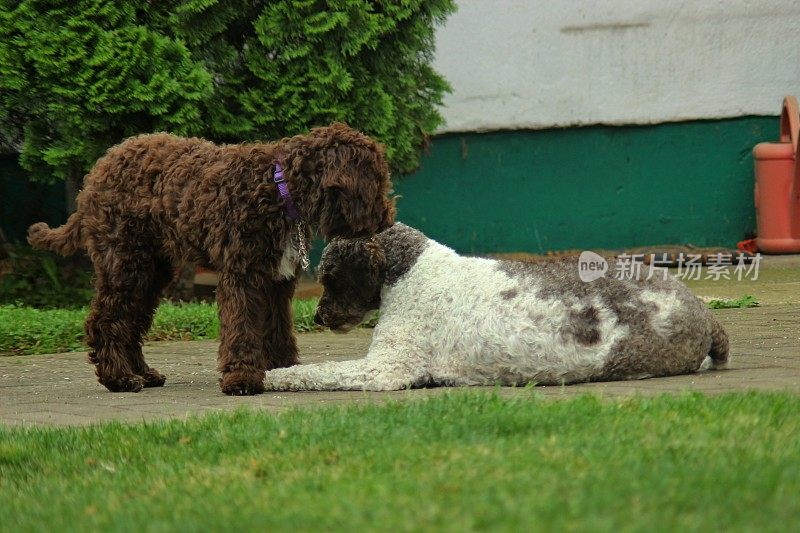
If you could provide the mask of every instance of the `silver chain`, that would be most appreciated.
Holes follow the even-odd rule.
[[[300,264],[303,270],[307,270],[310,265],[308,250],[305,239],[305,229],[303,223],[298,221],[295,227],[297,247]]]

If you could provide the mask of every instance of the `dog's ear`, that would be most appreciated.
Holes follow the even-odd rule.
[[[335,188],[352,191],[358,184],[358,175],[365,170],[367,166],[364,155],[369,159],[369,154],[365,152],[363,148],[349,144],[338,144],[324,150],[322,161],[322,169],[321,188]]]
[[[394,219],[394,202],[387,196],[390,185],[389,174],[383,148],[371,141],[364,143],[347,143],[327,148],[324,152],[322,160],[322,173],[320,185],[327,200],[328,207],[323,214],[328,218],[320,221],[320,230],[326,238],[338,235],[353,236],[377,233],[392,224]]]
[[[396,207],[396,198],[398,198],[394,196],[392,197],[387,197],[384,201],[384,211],[383,220],[378,228],[378,232],[382,232],[390,227],[395,223]]]

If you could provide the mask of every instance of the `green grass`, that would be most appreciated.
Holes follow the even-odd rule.
[[[759,303],[753,295],[746,295],[736,299],[718,299],[710,300],[707,304],[708,308],[715,309],[742,308],[758,307]]]
[[[10,305],[0,305],[0,355],[21,355],[59,352],[83,349],[84,329],[83,324],[88,310],[40,309]],[[164,303],[158,308],[147,340],[186,340],[217,339],[220,332],[216,305],[204,303]],[[294,300],[294,322],[296,331],[310,331],[316,328],[313,319],[317,300],[305,300]]]
[[[277,417],[247,410],[204,418],[129,426],[114,424],[86,428],[0,429],[0,522],[7,531],[44,530],[276,530],[493,530],[784,531],[800,521],[800,397],[788,394],[744,393],[707,397],[700,394],[604,401],[588,395],[561,401],[541,400],[532,392],[507,401],[490,394],[457,391],[421,401],[288,412]]]
[[[42,309],[13,305],[0,305],[0,356],[51,353],[85,349],[83,324],[87,309]],[[219,325],[216,305],[204,303],[164,303],[157,310],[147,341],[171,340],[189,340],[218,339]],[[295,331],[306,332],[318,329],[313,320],[317,299],[293,300]],[[736,300],[712,300],[707,305],[713,309],[736,307],[753,307],[759,305],[753,296],[745,296]],[[368,327],[373,327],[377,321],[377,314],[364,324]]]

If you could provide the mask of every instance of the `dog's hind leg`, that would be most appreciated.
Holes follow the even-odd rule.
[[[149,328],[153,312],[166,277],[163,267],[158,269],[153,252],[146,246],[136,246],[136,239],[130,239],[130,235],[125,235],[125,241],[104,242],[102,248],[95,245],[90,248],[90,255],[94,264],[96,277],[95,293],[86,325],[87,341],[90,347],[89,359],[95,366],[99,382],[112,392],[139,392],[143,387],[163,385],[164,377],[148,367],[143,358],[141,346],[143,336]]]
[[[218,369],[222,374],[220,381],[220,387],[223,392],[230,395],[249,395],[263,393],[264,369],[268,367],[264,350],[264,333],[262,329],[266,321],[269,283],[265,273],[255,265],[234,272],[223,270],[217,288],[217,297],[220,321],[220,342],[218,362]]]
[[[296,278],[273,282],[269,287],[267,293],[267,310],[263,332],[263,348],[266,360],[266,366],[264,370],[291,366],[298,363],[298,351],[293,326],[292,296],[295,290]]]

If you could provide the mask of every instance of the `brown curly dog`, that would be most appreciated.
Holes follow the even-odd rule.
[[[270,144],[217,145],[198,138],[182,138],[163,133],[133,137],[110,149],[87,175],[77,201],[78,208],[65,225],[52,230],[43,222],[30,226],[27,239],[32,246],[68,255],[84,247],[94,265],[96,290],[86,324],[89,359],[95,366],[99,382],[111,391],[134,391],[164,385],[165,377],[147,365],[141,351],[142,338],[148,330],[163,289],[171,281],[175,266],[187,261],[215,268],[220,275],[217,293],[221,329],[218,368],[221,373],[220,388],[227,394],[254,394],[263,392],[264,370],[293,365],[298,361],[291,314],[291,300],[298,272],[296,227],[273,179],[276,161],[283,167],[287,185],[308,240],[315,228],[324,238],[373,234],[393,224],[394,204],[388,196],[390,181],[383,146],[343,124],[338,123]]]

